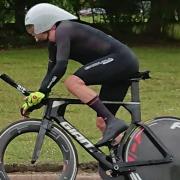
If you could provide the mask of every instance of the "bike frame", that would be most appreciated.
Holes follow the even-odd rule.
[[[46,131],[50,130],[52,126],[54,121],[67,133],[74,139],[92,156],[107,169],[114,171],[118,173],[126,173],[134,171],[137,166],[147,166],[172,162],[172,156],[166,147],[161,141],[148,126],[142,123],[141,120],[140,100],[139,93],[139,81],[142,79],[149,79],[149,72],[145,72],[135,78],[131,79],[131,102],[125,102],[103,101],[104,104],[119,104],[123,106],[131,115],[132,120],[130,125],[117,148],[118,152],[116,153],[119,159],[117,162],[115,156],[113,149],[114,147],[110,144],[108,145],[112,159],[112,163],[107,159],[107,155],[105,154],[89,140],[70,123],[64,118],[65,111],[67,106],[71,104],[84,104],[79,100],[75,99],[57,98],[48,98],[46,101],[44,114],[42,122],[37,138],[32,159],[32,163],[35,163],[39,156],[40,152],[46,132]],[[163,159],[129,162],[124,162],[122,156],[123,152],[123,148],[124,148],[127,142],[128,137],[132,134],[137,127],[143,128],[145,133],[150,140],[163,156]],[[10,77],[5,74],[1,74],[0,77],[2,79],[25,95],[30,93],[23,87],[14,82]]]

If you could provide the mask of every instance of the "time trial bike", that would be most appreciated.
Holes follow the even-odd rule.
[[[47,98],[43,103],[45,110],[42,119],[28,119],[17,121],[6,128],[0,133],[0,180],[6,180],[10,179],[8,167],[8,153],[14,155],[16,149],[21,152],[22,158],[34,166],[37,165],[41,158],[47,159],[47,165],[49,161],[48,157],[54,153],[58,153],[52,161],[54,163],[58,162],[58,174],[57,179],[66,180],[75,180],[76,178],[78,167],[78,154],[76,148],[72,139],[76,140],[90,155],[96,159],[99,164],[99,173],[102,179],[107,180],[178,180],[180,176],[180,119],[176,117],[158,117],[146,123],[141,121],[140,99],[139,92],[139,81],[141,80],[150,79],[149,71],[140,72],[129,79],[131,86],[131,101],[127,102],[103,101],[104,104],[119,104],[125,108],[131,115],[131,122],[128,129],[124,133],[122,139],[119,144],[114,144],[114,139],[107,142],[108,151],[104,152],[101,147],[98,147],[94,144],[83,134],[69,122],[65,119],[64,115],[68,105],[83,104],[80,100],[65,98]],[[0,78],[15,88],[27,97],[30,92],[25,88],[16,82],[6,74],[1,74]],[[19,163],[20,158],[9,163],[16,165]],[[25,150],[25,146],[28,146],[28,154]]]

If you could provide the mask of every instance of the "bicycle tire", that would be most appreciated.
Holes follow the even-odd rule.
[[[138,167],[136,168],[136,172],[130,174],[129,176],[129,180],[163,180],[175,180],[179,179],[180,175],[180,155],[179,151],[180,145],[180,119],[175,117],[159,117],[149,122],[147,122],[147,124],[150,128],[163,143],[168,149],[173,156],[173,161],[172,163],[156,165]],[[143,129],[137,128],[131,135],[127,144],[125,148],[125,150],[124,157],[126,162],[131,162],[135,161],[148,160],[159,159],[163,158],[162,154],[157,150],[152,143],[143,132]]]
[[[60,128],[57,125],[53,124],[52,128],[46,132],[46,134],[45,138],[47,137],[51,141],[56,144],[62,154],[63,162],[62,167],[62,172],[59,176],[58,179],[63,180],[75,180],[77,173],[78,158],[76,149],[72,141],[66,133]],[[2,180],[6,180],[10,179],[7,172],[6,171],[4,159],[5,159],[5,154],[10,144],[15,138],[19,137],[28,133],[32,133],[33,136],[35,132],[35,137],[38,133],[40,128],[41,123],[41,119],[30,119],[26,120],[21,120],[14,123],[9,126],[0,133],[0,179]]]

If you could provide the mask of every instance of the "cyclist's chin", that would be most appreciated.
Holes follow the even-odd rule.
[[[36,38],[36,40],[35,38],[36,42],[44,42],[48,41],[48,38]]]

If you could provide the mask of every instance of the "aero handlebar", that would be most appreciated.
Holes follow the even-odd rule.
[[[19,84],[18,84],[10,77],[6,74],[2,73],[4,74],[0,74],[0,78],[4,81],[10,85],[15,88],[24,95],[27,96],[31,93],[25,88]]]

